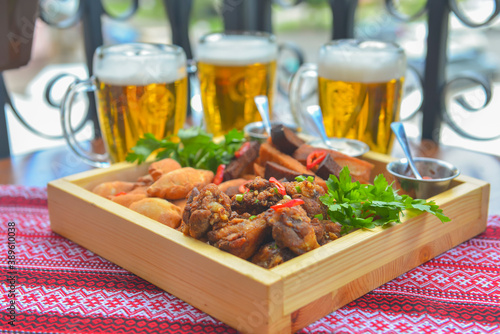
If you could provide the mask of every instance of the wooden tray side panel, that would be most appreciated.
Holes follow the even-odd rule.
[[[442,223],[430,214],[419,215],[402,224],[395,225],[387,229],[378,228],[370,231],[358,231],[304,255],[300,262],[292,260],[272,270],[283,276],[285,281],[285,314],[293,313],[311,302],[343,287],[372,273],[369,280],[375,282],[361,293],[348,294],[345,299],[350,301],[428,260],[484,231],[486,226],[487,216],[482,208],[488,205],[489,186],[484,182],[481,188],[473,184],[463,184],[443,194],[440,205],[452,221],[447,223]],[[415,256],[411,262],[406,258],[407,254]],[[334,305],[335,310],[343,305]],[[371,257],[367,254],[378,254]]]
[[[181,236],[189,245],[180,244],[166,238],[165,234],[154,232],[130,221],[111,211],[104,210],[95,204],[68,193],[65,184],[49,183],[49,212],[52,230],[148,281],[244,333],[259,333],[290,332],[290,317],[283,317],[283,285],[278,276],[210,246],[188,237]],[[249,275],[246,266],[255,267],[261,279],[256,279],[255,275]],[[221,262],[211,260],[212,251],[222,258]],[[246,274],[241,272],[238,267],[234,268],[224,264],[238,266],[241,260]],[[181,234],[165,226],[164,231]],[[69,188],[78,187],[70,183]],[[198,247],[202,251],[192,251]],[[161,224],[159,231],[163,228]]]

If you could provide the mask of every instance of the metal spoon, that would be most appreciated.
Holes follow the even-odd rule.
[[[322,141],[326,146],[331,148],[333,149],[337,149],[330,144],[330,141],[326,133],[323,121],[323,117],[322,115],[321,108],[317,105],[307,106],[307,112],[311,118],[312,122],[313,121],[317,131],[319,134]]]
[[[308,107],[307,107],[306,111],[310,118],[313,122],[319,135],[324,147],[338,151],[347,155],[356,157],[360,156],[369,151],[369,146],[365,143],[361,141],[353,139],[343,138],[329,138],[326,133],[323,121],[323,117],[321,109],[318,105],[313,105]]]
[[[256,104],[258,110],[261,116],[264,127],[268,135],[271,136],[271,125],[269,113],[269,107],[268,100],[267,96],[264,95],[254,96],[254,100]]]
[[[416,167],[413,159],[411,154],[408,142],[403,124],[400,122],[395,122],[391,123],[391,128],[399,142],[407,159],[411,169],[416,178],[421,180],[423,178],[422,177]]]

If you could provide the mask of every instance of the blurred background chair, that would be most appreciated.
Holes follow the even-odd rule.
[[[412,138],[430,139],[438,143],[458,145],[499,155],[500,112],[494,107],[500,103],[494,92],[498,79],[500,52],[498,15],[500,0],[464,1],[452,0],[243,0],[40,0],[39,18],[36,23],[32,60],[26,67],[5,72],[5,92],[0,101],[9,105],[0,117],[0,137],[3,156],[65,143],[60,138],[58,110],[60,95],[71,81],[86,77],[92,73],[92,54],[98,45],[138,41],[172,43],[182,46],[189,58],[194,57],[198,38],[208,32],[218,30],[261,30],[275,33],[278,40],[296,54],[284,60],[280,69],[285,78],[279,82],[280,102],[286,108],[288,79],[303,61],[314,62],[318,46],[329,40],[348,37],[373,38],[394,41],[405,47],[411,70],[407,75],[402,115]],[[88,101],[82,101],[82,117],[75,123],[75,129],[81,131],[83,138],[99,137],[93,98],[90,94]],[[20,145],[19,136],[33,145]]]

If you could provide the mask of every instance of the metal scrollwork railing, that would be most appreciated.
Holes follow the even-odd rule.
[[[139,0],[131,0],[131,3],[127,10],[118,15],[111,14],[103,5],[101,1],[78,1],[77,8],[75,12],[60,20],[56,20],[54,14],[56,7],[62,5],[61,0],[42,0],[39,2],[40,8],[40,16],[41,20],[53,27],[60,29],[65,29],[75,25],[80,22],[82,23],[86,59],[86,63],[89,75],[92,75],[93,54],[96,48],[103,44],[103,40],[101,16],[105,15],[115,20],[123,21],[128,19],[136,13],[139,7]],[[95,97],[93,93],[89,91],[88,96],[89,101],[87,114],[73,131],[79,132],[89,121],[92,123],[95,138],[100,136],[100,130],[97,119],[96,107],[94,101]],[[48,84],[45,90],[45,98],[48,104],[56,108],[60,107],[59,103],[51,99],[51,90],[59,80],[72,75],[70,74],[61,74],[52,79]],[[80,80],[75,77],[75,81]]]
[[[427,15],[427,34],[424,70],[413,69],[421,86],[422,96],[421,103],[415,111],[420,110],[423,116],[422,123],[422,138],[439,142],[439,135],[442,122],[446,124],[457,133],[466,138],[478,140],[488,140],[499,138],[500,134],[488,137],[478,137],[470,133],[455,122],[451,111],[446,108],[446,95],[457,83],[462,82],[481,87],[484,92],[484,98],[480,106],[470,104],[462,91],[453,101],[468,112],[477,112],[484,109],[492,99],[491,81],[486,76],[469,71],[450,78],[446,77],[446,66],[448,59],[449,17],[452,12],[465,25],[472,28],[487,26],[500,14],[500,0],[492,0],[493,9],[486,18],[479,22],[471,21],[460,5],[460,0],[427,0],[423,6],[414,13],[407,15],[400,12],[397,5],[400,1],[384,0],[387,13],[404,22],[412,21]],[[116,15],[109,12],[103,4],[103,0],[73,0],[74,10],[72,14],[61,18],[53,13],[55,8],[62,4],[66,5],[72,1],[64,0],[39,0],[39,17],[52,27],[64,29],[81,23],[83,33],[87,70],[92,75],[93,54],[96,48],[103,44],[102,15],[115,20],[127,20],[137,12],[140,4],[139,0],[129,0],[129,6],[123,13]],[[219,9],[225,30],[256,30],[273,32],[272,17],[272,6],[291,7],[300,4],[304,0],[213,0],[220,4]],[[169,22],[171,30],[172,42],[184,48],[189,59],[193,58],[189,34],[189,22],[194,0],[162,0]],[[359,0],[325,0],[333,14],[331,39],[349,38],[354,37],[355,16]],[[4,91],[5,100],[21,123],[34,133],[45,138],[57,139],[62,137],[45,134],[32,127],[15,108],[2,80],[0,80],[0,89]],[[90,120],[93,124],[95,138],[100,136],[94,97],[90,94],[87,115],[73,130],[78,131]],[[45,98],[50,106],[59,108],[59,102],[52,98],[51,89],[60,80],[64,78],[68,79],[68,74],[61,74],[53,79],[46,87]],[[304,61],[300,48],[291,41],[283,46],[296,55],[300,63]],[[280,66],[279,71],[289,77],[293,74],[293,69]],[[287,96],[286,82],[282,87],[278,86],[280,94]],[[75,81],[80,79],[69,75]]]
[[[224,24],[225,31],[263,31],[273,33],[272,18],[272,4],[285,8],[291,8],[303,2],[302,0],[223,0],[220,10]],[[299,46],[291,41],[280,44],[280,51],[288,51],[296,61],[295,67],[291,68],[285,62],[279,63],[278,74],[278,83],[277,88],[278,92],[286,99],[288,98],[288,88],[291,78],[297,69],[305,61],[304,55]]]
[[[387,10],[395,17],[403,21],[408,22],[427,14],[427,53],[425,59],[425,67],[422,79],[423,98],[421,108],[423,116],[422,125],[422,138],[439,142],[441,123],[445,123],[458,134],[465,138],[475,140],[491,140],[500,138],[500,134],[487,137],[479,137],[468,132],[454,121],[450,111],[446,106],[446,94],[452,85],[460,81],[467,82],[480,86],[484,92],[484,100],[481,106],[473,106],[468,102],[463,93],[453,99],[467,112],[477,112],[484,109],[492,99],[492,92],[491,81],[485,76],[471,70],[460,73],[452,78],[446,78],[446,70],[449,29],[449,16],[451,12],[466,26],[473,28],[486,26],[496,18],[500,12],[500,0],[493,0],[493,11],[481,22],[475,22],[469,19],[456,0],[427,0],[426,5],[416,13],[411,15],[405,15],[399,12],[393,0],[385,0]]]

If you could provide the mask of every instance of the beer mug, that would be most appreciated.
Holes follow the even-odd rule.
[[[215,136],[223,135],[233,129],[243,130],[246,124],[262,120],[254,102],[254,96],[265,95],[272,101],[275,81],[278,47],[273,35],[261,32],[229,32],[227,33],[213,33],[203,36],[200,40],[197,50],[197,66],[204,118],[204,124],[207,131]]]
[[[61,105],[61,119],[64,136],[70,147],[79,157],[92,166],[105,167],[117,162],[124,161],[130,150],[144,134],[151,133],[158,139],[175,134],[184,126],[187,110],[188,84],[186,66],[186,56],[182,48],[174,45],[139,43],[129,43],[110,46],[101,46],[96,49],[93,60],[93,76],[89,79],[72,84],[66,93]],[[98,119],[106,150],[106,154],[97,154],[83,149],[76,139],[71,124],[71,113],[73,102],[77,93],[95,91],[97,95],[96,99]]]
[[[304,64],[298,71],[292,80],[290,88],[290,103],[293,114],[298,124],[306,124],[302,102],[301,90],[306,78],[317,77],[318,104],[321,108],[326,132],[329,137],[356,139],[364,142],[374,151],[386,154],[392,149],[393,135],[390,127],[391,123],[398,120],[400,110],[406,66],[406,57],[402,48],[393,43],[371,40],[364,41],[351,39],[333,41],[322,46],[319,51],[318,64]]]

